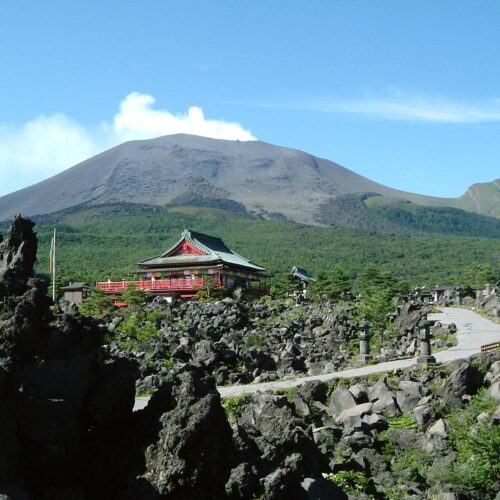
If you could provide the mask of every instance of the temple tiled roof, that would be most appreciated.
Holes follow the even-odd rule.
[[[292,267],[292,275],[302,281],[306,282],[315,281],[315,279],[311,276],[309,272],[302,268],[297,268],[299,267],[296,266]]]
[[[67,291],[76,290],[80,290],[84,288],[88,288],[89,289],[91,288],[89,284],[85,282],[74,282],[64,287],[60,287],[61,290]]]
[[[257,265],[245,258],[237,254],[227,247],[223,241],[219,238],[211,236],[186,229],[183,232],[180,240],[168,250],[159,256],[144,260],[138,262],[138,266],[142,268],[150,266],[172,266],[176,267],[188,264],[196,265],[200,264],[215,263],[220,261],[226,264],[246,268],[255,271],[263,272],[266,269]],[[188,242],[204,254],[190,254],[166,256],[184,241]]]

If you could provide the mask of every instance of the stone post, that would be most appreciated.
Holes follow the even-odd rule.
[[[419,329],[418,338],[420,342],[419,345],[419,355],[417,358],[417,364],[423,364],[436,363],[436,359],[432,356],[431,351],[431,347],[430,342],[431,338],[430,327],[434,325],[435,321],[423,320],[419,325]]]
[[[370,347],[369,343],[370,337],[370,331],[369,333],[370,324],[364,317],[359,324],[360,331],[360,349],[359,360],[365,363],[373,358],[370,354]]]

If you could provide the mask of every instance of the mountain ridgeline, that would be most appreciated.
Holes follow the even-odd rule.
[[[460,198],[452,199],[431,197],[398,191],[374,182],[330,161],[296,150],[256,141],[246,142],[219,140],[187,135],[173,135],[150,140],[128,142],[104,152],[42,182],[0,198],[0,220],[9,220],[17,212],[30,216],[48,214],[77,207],[116,204],[130,204],[156,206],[192,206],[218,208],[232,212],[311,225],[322,225],[380,232],[431,232],[477,236],[499,237],[500,223],[495,217],[500,217],[500,179],[491,183],[474,185]],[[468,212],[479,214],[472,217]]]

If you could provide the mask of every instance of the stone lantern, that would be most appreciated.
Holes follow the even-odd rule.
[[[434,325],[436,321],[432,321],[425,319],[419,323],[419,330],[418,334],[419,344],[419,348],[420,352],[417,358],[417,364],[423,364],[436,363],[435,357],[431,355],[431,346],[430,342],[431,338],[430,327]]]
[[[370,328],[370,324],[364,317],[359,324],[360,332],[359,336],[360,340],[360,349],[359,360],[365,362],[365,363],[373,358],[370,354],[370,343],[369,345],[370,338],[370,334],[369,330]]]

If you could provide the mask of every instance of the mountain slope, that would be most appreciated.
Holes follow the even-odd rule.
[[[258,141],[244,142],[219,140],[187,135],[173,135],[150,140],[128,142],[100,154],[40,183],[0,198],[0,220],[10,219],[16,211],[28,215],[45,214],[84,204],[131,203],[158,205],[186,204],[227,208],[234,211],[245,211],[271,218],[285,218],[307,224],[322,224],[321,206],[341,195],[357,193],[374,193],[387,197],[405,200],[422,205],[459,207],[462,202],[472,209],[483,208],[484,203],[474,205],[471,196],[457,199],[436,198],[398,191],[374,182],[330,161],[318,158],[300,151],[276,146]],[[494,207],[498,200],[489,204]]]
[[[480,183],[472,185],[463,196],[458,199],[458,207],[469,211],[500,218],[500,178],[488,183]]]

